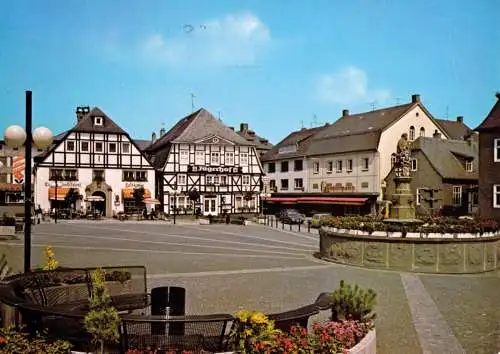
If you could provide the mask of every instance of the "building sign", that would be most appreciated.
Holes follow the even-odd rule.
[[[144,188],[144,185],[140,183],[129,182],[125,184],[125,187],[128,188]]]
[[[25,166],[25,159],[24,155],[18,155],[13,158],[12,168],[13,182],[17,184],[23,184],[24,182]]]
[[[81,182],[67,181],[58,181],[57,186],[58,184],[58,187],[79,188],[83,187],[82,186]],[[45,186],[48,187],[53,187],[55,186],[55,182],[45,182]]]
[[[216,167],[210,166],[206,166],[188,165],[188,172],[197,173],[214,173],[235,174],[241,174],[242,172],[242,167],[238,167],[220,166]]]

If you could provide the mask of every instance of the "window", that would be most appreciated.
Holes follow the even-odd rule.
[[[84,152],[88,152],[89,150],[89,142],[85,141],[82,141],[81,144],[81,151]]]
[[[223,175],[221,176],[220,177],[220,184],[223,185],[227,185],[227,176]]]
[[[130,153],[130,143],[126,142],[125,142],[123,143],[122,144],[122,152],[126,154]]]
[[[462,204],[462,186],[453,186],[452,201],[453,205],[456,206],[461,206]]]
[[[93,170],[93,180],[102,181],[106,180],[105,179],[105,175],[104,170]]]
[[[116,147],[116,143],[109,143],[108,149],[109,147],[109,153],[116,153],[117,149]]]
[[[465,162],[465,166],[466,172],[473,172],[473,161],[469,160],[468,160]]]
[[[493,207],[496,208],[500,208],[500,185],[498,184],[494,185],[493,186]]]
[[[213,176],[213,178],[214,184],[218,185],[219,183],[219,177],[220,176],[217,175]]]
[[[98,126],[102,126],[103,124],[103,117],[94,117],[94,125]]]
[[[246,175],[242,176],[242,181],[243,185],[249,185],[250,183],[250,176]]]
[[[294,188],[297,189],[302,190],[303,188],[303,179],[301,178],[295,178],[294,181]]]
[[[420,129],[420,137],[425,137],[425,129],[426,128],[422,127]]]
[[[210,175],[206,175],[206,184],[213,184],[213,177]]]
[[[178,175],[177,178],[177,184],[180,185],[186,185],[186,175]]]
[[[333,169],[333,163],[332,161],[328,161],[327,164],[327,173],[332,173]]]
[[[281,179],[281,188],[279,189],[284,190],[288,190],[288,179]]]
[[[352,159],[348,159],[347,161],[347,165],[346,168],[347,172],[352,172],[353,170],[353,161]]]
[[[314,183],[312,186],[313,189],[316,190],[320,187],[319,186],[317,183]]]
[[[368,171],[369,169],[369,158],[363,158],[362,161],[362,171]]]
[[[391,168],[394,167],[397,158],[395,153],[394,152],[391,156]]]
[[[416,190],[416,205],[421,205],[422,199],[422,195],[421,190],[422,189],[418,188]]]
[[[319,162],[313,162],[313,172],[314,174],[318,174],[319,172]]]
[[[198,165],[205,165],[205,151],[196,151],[195,154],[195,164]]]
[[[103,143],[101,142],[96,142],[95,145],[95,152],[103,152]]]
[[[500,138],[496,138],[495,140],[494,138],[494,162],[500,162]]]
[[[361,184],[361,188],[368,188],[369,187],[369,183],[367,182],[362,182]]]
[[[415,129],[412,125],[409,129],[409,140],[411,141],[415,140]]]
[[[336,171],[337,173],[341,173],[343,168],[343,164],[342,160],[337,160],[335,165],[336,167]]]
[[[226,152],[225,155],[225,165],[233,165],[234,163],[234,153],[232,152]]]
[[[248,165],[248,154],[246,153],[240,153],[240,165]]]
[[[282,162],[281,163],[281,172],[288,172],[289,168],[288,163],[288,161],[284,161]]]
[[[188,164],[189,162],[189,151],[187,150],[180,150],[179,159],[179,163],[184,164]]]
[[[270,179],[269,184],[271,190],[275,190],[276,188],[276,180],[271,180]]]
[[[147,181],[147,171],[138,171],[130,170],[127,170],[123,171],[123,181],[128,181],[126,182],[135,181]]]
[[[275,173],[276,166],[274,162],[270,163],[268,163],[268,173]]]
[[[411,170],[413,171],[417,171],[418,164],[417,163],[417,159],[411,159]]]
[[[211,152],[211,165],[217,165],[220,163],[219,156],[220,158],[219,152]]]
[[[73,141],[67,141],[66,144],[66,150],[70,152],[74,152],[75,150],[75,142]]]
[[[303,161],[301,160],[294,160],[294,171],[302,171],[303,169]]]

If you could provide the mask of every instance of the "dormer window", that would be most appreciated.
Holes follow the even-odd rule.
[[[103,126],[103,117],[94,117],[94,125],[97,126]]]
[[[465,168],[466,172],[473,172],[473,161],[471,160],[467,160],[465,163]]]

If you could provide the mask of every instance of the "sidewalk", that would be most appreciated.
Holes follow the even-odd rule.
[[[283,231],[293,232],[298,233],[314,236],[319,236],[319,229],[314,228],[310,228],[308,232],[308,227],[307,222],[301,225],[295,224],[284,224],[279,221],[276,225],[276,217],[272,216],[268,216],[267,223],[261,224],[262,225],[276,230]]]
[[[110,218],[104,218],[100,220],[76,219],[58,219],[57,222],[59,224],[132,224],[155,225],[173,225],[173,220],[129,220],[121,221],[116,219]],[[176,225],[198,225],[200,224],[199,220],[187,220],[180,219],[176,220]],[[47,221],[42,221],[42,224],[54,224],[54,219]]]

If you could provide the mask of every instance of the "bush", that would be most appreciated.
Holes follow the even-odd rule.
[[[373,312],[376,304],[376,297],[377,295],[374,290],[370,289],[366,291],[360,288],[356,285],[352,286],[341,280],[338,288],[333,291],[330,295],[332,301],[331,306],[331,321],[338,322],[348,320],[358,321],[364,323],[371,323],[376,318],[376,314]]]
[[[16,331],[11,327],[7,328],[0,328],[0,353],[5,354],[37,354],[41,353],[54,354],[65,354],[69,352],[71,345],[69,342],[59,340],[52,342],[47,341],[41,337],[30,339],[26,333],[21,333]]]

